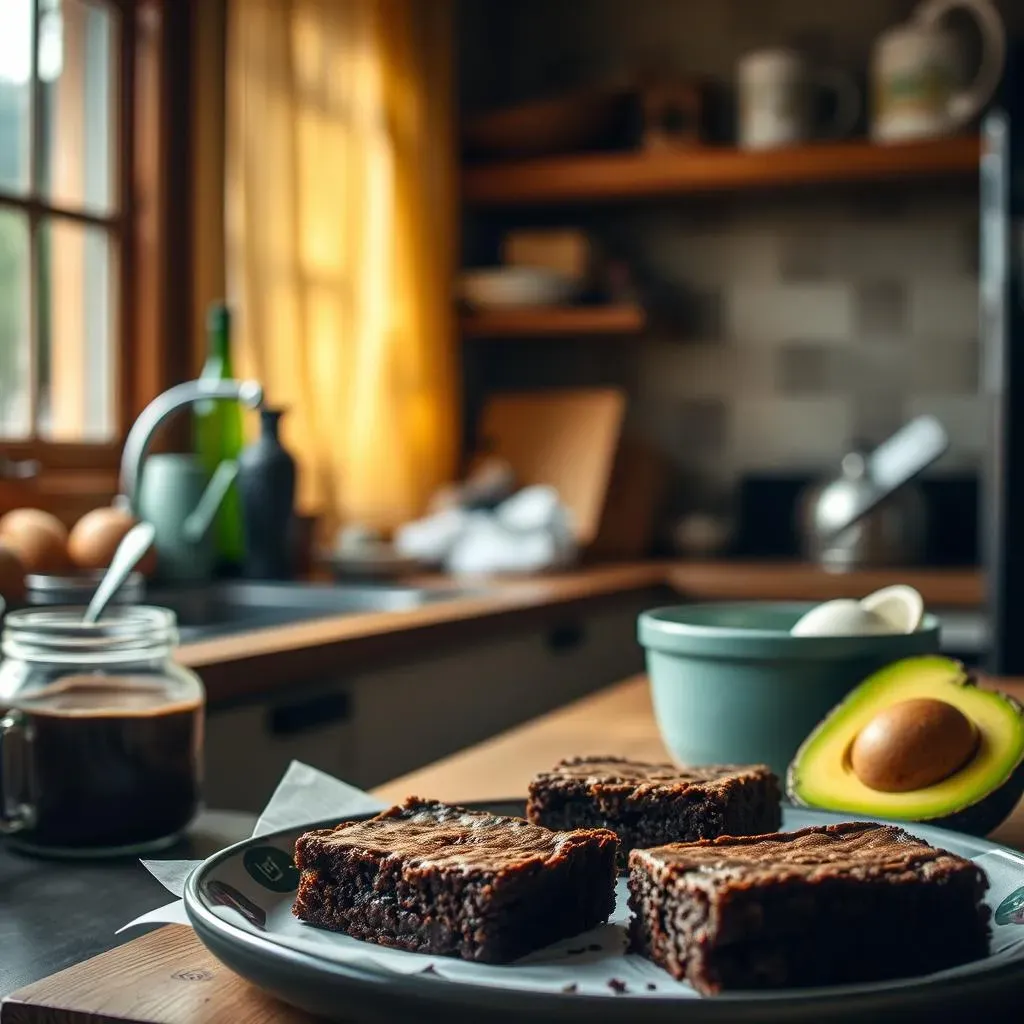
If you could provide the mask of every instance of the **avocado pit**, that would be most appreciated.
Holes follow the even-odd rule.
[[[979,685],[959,661],[938,655],[922,655],[889,663],[861,682],[814,728],[797,751],[787,771],[787,794],[794,804],[863,817],[927,822],[978,835],[987,835],[1009,815],[1024,792],[1024,707],[1010,695]]]
[[[914,698],[895,703],[879,711],[855,737],[848,752],[851,770],[865,786],[877,791],[894,793],[915,791],[935,784],[951,776],[970,761],[978,747],[979,737],[976,727],[964,713],[952,704],[934,698]]]

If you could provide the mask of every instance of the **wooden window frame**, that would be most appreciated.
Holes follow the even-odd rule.
[[[61,513],[64,496],[75,510],[113,495],[124,437],[139,412],[160,392],[190,374],[190,351],[184,340],[189,329],[191,283],[188,267],[190,236],[190,185],[181,169],[189,166],[191,101],[191,28],[194,0],[103,0],[104,5],[118,9],[120,17],[116,106],[118,167],[113,186],[118,199],[115,215],[97,217],[36,200],[4,202],[4,207],[28,209],[30,218],[54,213],[80,223],[116,223],[120,231],[119,250],[114,269],[117,284],[116,437],[108,443],[57,442],[36,438],[21,440],[0,438],[0,460],[37,462],[39,473],[24,479],[6,479],[0,471],[0,509],[29,503]],[[35,53],[32,58],[34,90],[38,93]],[[38,117],[38,96],[34,96],[33,118]]]

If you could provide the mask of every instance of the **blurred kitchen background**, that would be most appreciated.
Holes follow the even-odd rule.
[[[858,443],[874,447],[909,419],[925,413],[937,416],[949,433],[950,448],[923,481],[933,520],[924,552],[908,528],[905,555],[934,563],[968,564],[977,560],[977,478],[989,441],[989,415],[979,385],[979,189],[974,150],[950,173],[942,173],[950,153],[937,149],[914,170],[893,155],[887,180],[856,181],[858,152],[835,155],[835,167],[803,171],[794,158],[791,188],[767,166],[762,184],[753,153],[740,183],[715,186],[713,169],[703,184],[665,199],[627,183],[628,169],[605,192],[572,204],[531,194],[521,199],[476,163],[468,173],[468,191],[478,187],[485,201],[464,215],[464,243],[470,263],[500,257],[502,241],[523,225],[571,228],[622,266],[646,313],[636,323],[608,328],[629,337],[595,337],[553,340],[547,335],[525,348],[495,341],[466,348],[470,407],[492,388],[621,385],[631,397],[625,432],[647,442],[667,463],[670,491],[657,542],[664,551],[687,546],[687,514],[705,513],[728,525],[735,554],[795,556],[801,544],[790,505],[803,484],[839,470],[841,456]],[[813,65],[848,77],[862,102],[850,136],[871,132],[871,59],[887,29],[906,21],[915,5],[896,1],[837,6],[775,0],[764,3],[641,3],[518,4],[501,14],[485,3],[465,3],[460,37],[463,111],[532,100],[618,80],[666,79],[685,93],[686,84],[704,85],[703,104],[726,114],[708,115],[703,137],[718,143],[738,140],[737,71],[744,56],[761,48],[798,45]],[[1014,4],[1003,4],[1002,17],[1012,28]],[[643,146],[643,114],[635,128],[638,145]],[[844,160],[852,182],[842,185]],[[618,202],[615,188],[631,192]]]
[[[4,0],[0,7],[0,511],[43,509],[72,533],[51,545],[0,525],[0,592],[11,606],[65,594],[64,577],[103,568],[130,522],[107,514],[126,477],[125,439],[151,402],[185,380],[252,378],[262,383],[269,412],[260,419],[232,405],[229,426],[202,403],[146,434],[148,457],[195,456],[141,476],[159,535],[147,598],[179,612],[186,654],[211,689],[213,777],[236,779],[213,794],[226,805],[260,805],[245,776],[273,781],[286,754],[309,751],[311,727],[373,737],[398,697],[464,707],[463,716],[382,750],[369,741],[357,762],[324,766],[364,784],[388,777],[641,668],[635,613],[658,598],[819,600],[909,581],[942,616],[947,651],[1005,672],[1024,671],[1014,625],[1024,601],[1024,558],[1012,526],[1023,512],[1021,404],[1019,190],[1023,5],[1013,0],[858,0],[516,0]],[[397,667],[380,631],[403,628],[384,618],[448,601],[473,628],[457,651],[450,631]],[[183,525],[219,462],[243,456],[238,485],[226,481],[215,527],[198,539]],[[261,630],[260,695],[240,690],[238,633]],[[377,681],[358,698],[338,659],[350,652]],[[309,705],[267,705],[284,685],[316,693]],[[303,619],[347,621],[301,637],[279,631]]]

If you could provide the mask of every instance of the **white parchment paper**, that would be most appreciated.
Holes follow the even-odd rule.
[[[368,794],[299,762],[292,763],[256,825],[254,838],[290,829],[293,833],[219,864],[204,883],[204,893],[224,920],[275,945],[309,953],[339,962],[372,966],[400,974],[432,972],[451,981],[549,992],[572,991],[589,994],[697,998],[693,990],[642,958],[625,953],[625,928],[629,916],[624,878],[618,881],[615,911],[608,924],[538,952],[512,965],[493,966],[388,949],[303,924],[290,913],[295,890],[288,882],[294,838],[309,822],[381,810],[383,805]],[[988,902],[993,912],[992,965],[1024,957],[1024,859],[998,850],[973,856],[989,877]],[[181,900],[186,879],[201,861],[143,861],[144,865],[177,900],[125,924],[119,931],[145,923],[189,923]],[[784,828],[797,828],[813,823],[813,815],[788,808]],[[949,833],[940,843],[923,827],[914,830],[927,840],[970,857],[969,847],[958,848]],[[942,973],[947,976],[977,969],[975,964]]]

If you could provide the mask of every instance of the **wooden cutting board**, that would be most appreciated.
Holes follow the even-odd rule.
[[[272,998],[221,965],[186,926],[172,924],[18,990],[0,1004],[0,1024],[313,1024],[317,1019]]]
[[[585,546],[592,543],[599,532],[626,409],[625,393],[617,389],[555,389],[548,391],[497,394],[491,397],[483,410],[479,427],[480,450],[507,460],[521,485],[551,485],[572,512],[578,540]]]

